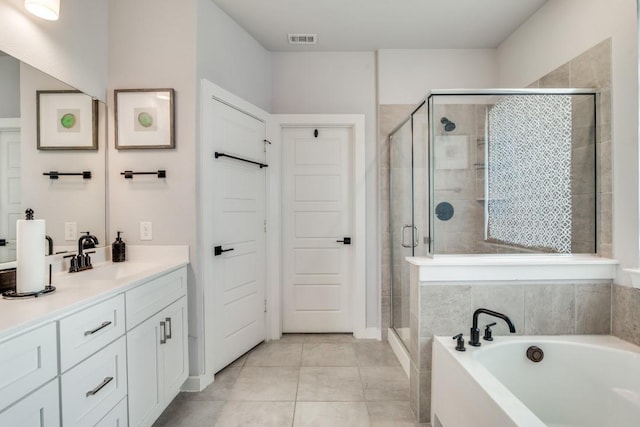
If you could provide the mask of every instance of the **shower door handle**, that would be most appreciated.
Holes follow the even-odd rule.
[[[401,246],[405,248],[414,248],[418,246],[418,244],[417,227],[407,224],[401,226]],[[409,244],[405,244],[405,230],[407,229],[413,229],[413,242]]]

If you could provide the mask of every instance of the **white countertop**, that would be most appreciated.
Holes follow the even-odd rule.
[[[618,260],[589,255],[535,254],[519,255],[439,255],[432,257],[407,257],[406,260],[419,268],[419,282],[462,282],[529,281],[562,280],[612,280],[615,276],[615,268],[619,264]]]
[[[154,278],[189,264],[189,246],[127,246],[127,261],[119,263],[101,260],[99,252],[95,258],[94,269],[75,273],[58,272],[53,275],[51,284],[57,288],[53,293],[36,298],[30,298],[22,300],[12,300],[0,299],[0,339],[22,332],[33,326],[67,316],[77,310],[104,300]],[[110,247],[106,247],[104,253],[110,253]]]

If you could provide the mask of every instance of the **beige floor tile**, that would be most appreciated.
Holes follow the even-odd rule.
[[[352,334],[305,334],[305,343],[353,343],[357,341]]]
[[[196,401],[180,399],[175,399],[152,426],[154,427],[209,427],[214,426],[225,402],[200,401]]]
[[[194,400],[222,401],[227,400],[231,390],[241,372],[242,367],[234,367],[230,366],[215,374],[214,378],[214,382],[202,391],[190,393],[183,392],[178,395],[179,399]]]
[[[416,423],[408,401],[386,401],[382,402],[379,401],[375,402],[367,402],[370,419],[372,427],[416,427],[420,425]]]
[[[360,401],[364,400],[364,396],[358,368],[354,367],[300,367],[300,377],[297,396],[297,401]]]
[[[306,343],[303,347],[301,366],[322,366],[326,367],[339,366],[357,366],[357,362],[353,344],[347,343]]]
[[[287,367],[244,367],[231,390],[228,400],[239,401],[293,401],[295,400],[299,374],[299,368]]]
[[[297,402],[293,426],[296,427],[363,427],[369,427],[370,423],[367,408],[365,402]]]
[[[249,355],[245,363],[244,367],[269,366],[300,366],[303,344],[291,344],[275,342],[271,342],[262,344],[253,350]]]
[[[399,363],[395,355],[387,342],[367,342],[363,343],[355,343],[354,346],[359,367],[384,366],[399,366]]]
[[[295,402],[227,402],[223,408],[217,420],[216,427],[275,427],[292,426],[293,420]]]
[[[281,338],[278,340],[274,340],[270,342],[274,343],[278,342],[283,343],[292,343],[301,344],[305,342],[306,342],[307,336],[309,334],[302,334],[289,333],[285,334],[282,334]]]
[[[360,368],[360,374],[366,400],[375,401],[409,401],[409,380],[401,367],[396,366],[394,367],[368,367]]]

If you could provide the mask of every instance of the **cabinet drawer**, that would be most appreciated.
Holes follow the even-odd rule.
[[[59,399],[58,380],[54,380],[9,408],[5,411],[0,413],[0,426],[43,427],[55,427],[60,426]]]
[[[94,425],[103,418],[125,397],[127,392],[126,371],[126,341],[124,336],[62,375],[61,382],[62,420],[65,427],[85,425]]]
[[[0,343],[0,411],[6,407],[52,379],[57,375],[57,354],[56,323],[50,323],[36,329],[11,339],[6,340]]]
[[[72,315],[60,320],[60,347],[61,371],[64,372],[125,333],[125,321],[124,294],[118,296],[85,309]]]
[[[127,399],[125,398],[118,403],[116,407],[111,410],[108,414],[95,425],[95,427],[128,427],[127,412]]]
[[[186,268],[183,267],[126,292],[126,315],[127,331],[131,329],[167,306],[187,293],[187,287]]]

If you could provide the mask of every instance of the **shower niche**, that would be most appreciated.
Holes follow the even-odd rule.
[[[404,325],[408,325],[408,264],[403,260],[408,256],[442,256],[464,254],[593,254],[597,252],[597,147],[596,133],[598,94],[590,89],[501,89],[497,90],[455,90],[431,92],[409,117],[390,134],[390,203],[392,323],[400,339],[409,334]]]

